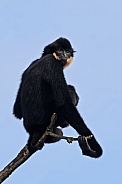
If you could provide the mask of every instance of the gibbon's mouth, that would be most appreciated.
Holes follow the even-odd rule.
[[[63,63],[63,68],[65,68],[69,66],[71,64],[73,57],[71,56],[68,58],[67,56],[63,56],[61,57],[56,55],[56,53],[53,53],[53,55],[55,58],[56,59],[60,61],[62,60],[64,64],[65,63],[64,65]]]

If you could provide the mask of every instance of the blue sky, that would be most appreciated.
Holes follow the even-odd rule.
[[[51,183],[55,184],[68,183],[73,184],[77,183],[92,184],[113,184],[122,182],[122,176],[121,172],[122,166],[121,146],[122,136],[121,130],[122,126],[122,88],[121,84],[122,76],[122,0],[64,0],[60,1],[54,0],[47,0],[43,1],[37,0],[23,0],[19,1],[15,0],[1,0],[0,4],[0,87],[0,162],[0,170],[4,168],[17,154],[26,143],[29,136],[24,129],[21,121],[15,119],[12,113],[13,105],[20,81],[21,75],[25,68],[35,59],[39,58],[45,46],[61,36],[68,38],[71,42],[76,52],[73,63],[65,71],[65,76],[68,84],[74,84],[80,97],[80,102],[78,106],[79,111],[88,126],[96,136],[103,148],[104,152],[103,156],[98,159],[94,159],[83,156],[76,142],[71,145],[69,145],[63,140],[55,144],[45,146],[43,150],[38,152],[14,172],[4,183],[7,184],[22,184],[20,183],[36,184],[43,183],[47,184]],[[77,133],[72,128],[68,128],[64,130],[64,135],[77,136]]]

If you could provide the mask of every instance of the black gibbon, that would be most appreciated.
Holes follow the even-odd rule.
[[[34,146],[38,141],[42,135],[45,131],[50,122],[51,117],[53,113],[57,113],[57,120],[53,128],[53,132],[60,135],[64,135],[61,129],[57,128],[59,126],[63,128],[69,125],[73,127],[80,135],[78,140],[80,148],[82,149],[83,154],[92,157],[96,158],[102,156],[102,150],[92,133],[85,124],[76,107],[79,99],[74,87],[70,85],[67,85],[64,75],[63,70],[66,67],[71,63],[75,52],[72,47],[70,43],[66,38],[60,38],[45,47],[43,52],[41,58],[36,60],[32,62],[28,68],[23,73],[20,85],[14,106],[13,110],[13,114],[19,119],[23,118],[23,123],[26,130],[29,134],[28,147],[31,152]],[[48,136],[44,143],[51,143],[59,141],[59,139],[52,137]],[[40,149],[45,145],[43,143]]]

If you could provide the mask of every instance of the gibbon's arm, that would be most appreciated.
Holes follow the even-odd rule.
[[[50,56],[46,61],[45,59],[45,78],[47,81],[51,86],[53,91],[55,102],[57,109],[57,114],[59,113],[77,132],[81,135],[87,136],[92,134],[90,130],[88,129],[79,113],[78,112],[76,108],[72,103],[68,88],[66,81],[64,77],[63,70],[60,65],[58,60]],[[48,60],[49,58],[49,62]]]
[[[81,136],[79,136],[78,141],[83,154],[91,157],[96,158],[100,157],[102,154],[102,149],[101,147],[90,130],[88,128],[84,122],[82,118],[78,112],[76,108],[73,104],[71,100],[67,85],[64,76],[63,71],[60,66],[59,63],[58,64],[56,60],[50,58],[50,64],[48,68],[47,66],[47,81],[51,84],[54,95],[55,102],[57,106],[57,111],[56,109],[57,116],[59,113],[59,116],[64,118]]]

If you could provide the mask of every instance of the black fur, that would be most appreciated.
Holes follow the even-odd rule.
[[[16,117],[20,119],[23,117],[23,121],[25,129],[30,134],[28,145],[30,150],[32,145],[33,147],[46,129],[50,122],[51,117],[54,112],[57,112],[58,119],[54,127],[54,132],[59,133],[61,136],[62,131],[57,129],[57,125],[64,128],[70,124],[79,134],[83,136],[87,136],[92,134],[85,124],[83,120],[77,110],[75,106],[77,105],[79,98],[73,86],[67,85],[63,72],[63,68],[65,61],[62,65],[63,60],[57,60],[52,54],[60,48],[64,48],[62,49],[66,51],[70,51],[70,54],[73,58],[73,49],[70,43],[67,39],[63,38],[59,38],[58,40],[49,45],[45,47],[41,58],[33,62],[24,72],[22,76],[20,87],[18,91],[17,97],[14,105],[13,112]],[[50,140],[53,138],[48,138],[45,142],[49,143],[59,141],[57,140]],[[95,148],[95,143],[97,146],[97,140],[94,144],[94,150]]]

